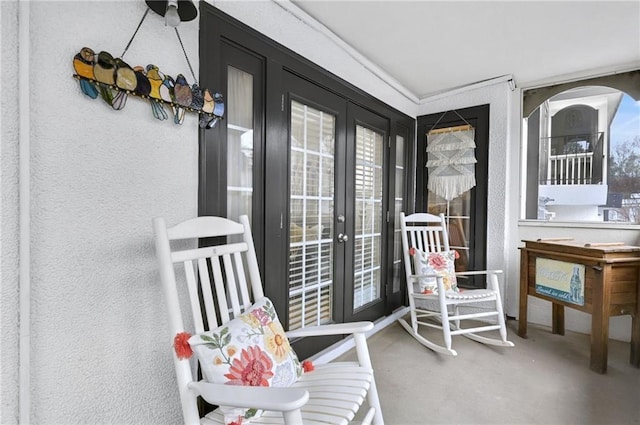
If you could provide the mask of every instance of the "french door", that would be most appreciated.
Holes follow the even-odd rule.
[[[200,132],[199,173],[199,215],[227,215],[234,220],[241,214],[249,214],[265,293],[271,299],[280,318],[290,330],[318,324],[380,319],[402,305],[403,272],[401,267],[397,220],[398,212],[413,204],[411,174],[405,165],[414,162],[411,158],[415,120],[388,106],[209,5],[201,6],[200,43],[201,85],[220,89],[228,112],[216,128]],[[337,339],[292,341],[300,357],[306,358]]]
[[[378,318],[383,314],[384,304],[385,249],[384,234],[386,220],[385,163],[387,148],[387,124],[384,119],[288,72],[285,79],[286,95],[284,101],[288,126],[288,158],[287,171],[288,207],[286,213],[288,236],[288,254],[286,260],[288,266],[287,323],[290,330],[321,324]],[[294,343],[297,351],[305,351],[305,341]],[[320,343],[326,346],[338,339],[333,338]],[[318,351],[318,341],[313,341],[313,350]]]

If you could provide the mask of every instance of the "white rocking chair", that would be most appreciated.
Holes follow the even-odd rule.
[[[449,238],[444,214],[438,216],[426,213],[417,213],[406,216],[401,211],[400,218],[403,254],[410,310],[410,324],[403,318],[399,319],[400,324],[420,343],[437,352],[456,356],[457,352],[452,349],[452,335],[463,335],[473,340],[486,344],[508,347],[514,347],[513,343],[507,340],[507,335],[497,276],[502,270],[472,271],[455,273],[455,276],[487,275],[487,289],[465,289],[460,292],[447,291],[441,274],[417,275],[410,254],[410,248],[427,253],[441,253],[449,251]],[[418,333],[419,325],[442,330],[445,346],[435,343]],[[421,293],[419,286],[420,279],[434,278],[438,289],[432,293]],[[495,322],[465,328],[461,328],[461,321],[471,319],[481,319],[494,318]],[[477,333],[498,330],[500,339],[482,336]],[[467,307],[464,311],[475,310],[479,312],[461,312],[460,307]],[[435,320],[425,321],[430,318]]]
[[[198,217],[167,228],[164,218],[154,218],[153,223],[160,275],[168,309],[171,338],[188,330],[184,325],[194,323],[189,334],[201,335],[206,329],[215,331],[231,324],[233,319],[239,317],[257,302],[265,300],[249,223],[247,216],[240,216],[240,223],[219,217]],[[382,425],[383,420],[365,335],[374,325],[370,322],[358,322],[309,327],[286,333],[287,338],[344,334],[352,334],[355,341],[358,362],[335,362],[314,366],[315,370],[302,374],[290,387],[228,385],[198,380],[195,356],[190,359],[179,356],[178,349],[172,350],[185,424],[225,424],[225,419],[219,408],[200,419],[196,399],[199,395],[210,404],[232,408],[265,409],[261,416],[251,418],[250,422],[258,424],[348,424],[353,420],[366,398],[368,402],[368,409],[357,416],[358,423]],[[169,243],[176,240],[209,238],[230,236],[226,244],[199,248],[193,243],[185,249],[185,243]],[[187,291],[192,317],[183,316],[178,294]],[[178,269],[184,271],[179,288],[175,273]],[[206,316],[203,321],[202,305]]]

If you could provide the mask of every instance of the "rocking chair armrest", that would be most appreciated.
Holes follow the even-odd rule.
[[[487,270],[483,271],[471,271],[455,273],[457,277],[458,276],[487,275],[487,280],[488,288],[493,290],[499,293],[500,289],[499,287],[497,274],[503,274],[503,270]]]
[[[435,278],[437,282],[442,282],[442,276],[438,274],[432,273],[427,274],[411,275],[408,277],[414,282],[418,282],[422,278]]]
[[[456,276],[464,276],[479,275],[498,274],[502,274],[504,270],[495,269],[497,270],[492,270],[474,271],[456,272]]]
[[[294,338],[312,336],[317,336],[338,335],[345,334],[364,333],[372,329],[373,329],[373,323],[368,321],[364,321],[360,322],[340,323],[308,327],[287,332],[286,334],[288,338]]]
[[[429,274],[412,275],[409,277],[415,281],[419,281],[420,278],[435,278],[436,280],[436,284],[438,289],[438,293],[444,293],[444,281],[442,275],[438,274],[431,273]],[[416,295],[415,293],[412,295]],[[424,294],[420,294],[418,295],[422,295]]]
[[[246,408],[252,408],[287,412],[299,409],[307,403],[309,399],[309,394],[305,389],[290,387],[259,387],[227,385],[211,383],[201,381],[188,383],[189,388],[199,395],[210,404]]]

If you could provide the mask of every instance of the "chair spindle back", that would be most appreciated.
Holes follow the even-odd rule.
[[[405,216],[401,211],[400,216],[404,262],[407,282],[412,282],[414,278],[410,277],[415,273],[409,252],[410,248],[414,248],[427,253],[449,251],[449,246],[448,235],[443,214],[437,215],[426,213],[416,213]],[[408,285],[409,291],[412,291],[412,285]]]

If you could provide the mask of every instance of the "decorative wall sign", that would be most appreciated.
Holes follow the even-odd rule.
[[[83,93],[93,99],[100,97],[115,110],[124,109],[129,95],[149,100],[154,117],[163,121],[170,117],[164,105],[169,107],[174,124],[183,124],[185,112],[195,112],[200,114],[200,127],[205,128],[213,128],[224,113],[224,103],[221,93],[212,93],[207,89],[202,90],[197,83],[189,84],[182,73],[175,78],[161,72],[157,65],[150,64],[145,67],[139,66],[131,67],[120,58],[113,58],[109,52],[102,51],[97,54],[89,47],[83,47],[73,60],[74,76],[79,82]]]
[[[585,265],[540,258],[536,258],[536,275],[535,289],[536,293],[560,300],[569,303],[584,306]]]

